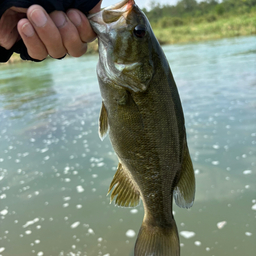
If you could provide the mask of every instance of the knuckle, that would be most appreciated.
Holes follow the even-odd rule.
[[[0,45],[6,49],[8,50],[12,47],[13,43],[14,40],[12,39],[10,35],[12,34],[3,30],[0,30]]]
[[[70,36],[64,41],[64,45],[67,50],[69,54],[70,55],[74,57],[79,57],[83,55],[86,52],[87,48],[87,44],[82,42],[78,34],[72,33],[74,34],[70,34]]]
[[[50,37],[49,40],[50,38],[49,44],[51,44],[51,43],[55,45],[60,45],[62,40],[60,34],[58,33],[53,33],[53,35],[52,33]]]
[[[27,41],[25,42],[28,52],[29,56],[33,58],[38,60],[42,60],[46,58],[48,55],[48,53],[46,49],[43,45],[38,42],[36,43],[35,41],[29,42],[31,41]]]
[[[89,29],[87,29],[86,32],[86,34],[84,30],[80,31],[79,32],[81,39],[85,42],[92,42],[96,37],[96,35],[93,30]]]
[[[63,56],[67,53],[63,51],[61,52],[49,52],[49,55],[53,58],[58,59],[63,57]]]
[[[76,48],[79,41],[80,43],[81,41],[80,37],[76,34],[74,33],[70,33],[68,37],[63,40],[64,44],[66,48]]]
[[[46,47],[48,52],[51,57],[55,58],[59,58],[63,57],[66,53],[67,52],[65,48],[64,43],[60,36],[61,35],[56,35],[52,37],[50,42],[43,42]]]
[[[34,59],[39,60],[43,60],[49,55],[46,53],[35,53],[28,51],[29,56],[33,58]]]
[[[96,38],[95,34],[93,34],[89,36],[86,41],[87,42],[89,43],[94,41]]]
[[[87,44],[85,44],[79,48],[69,49],[68,51],[69,55],[71,55],[73,57],[79,57],[86,53],[87,51]]]
[[[0,46],[6,49],[7,50],[8,50],[12,47],[14,43],[13,43],[6,38],[1,38],[0,41]]]

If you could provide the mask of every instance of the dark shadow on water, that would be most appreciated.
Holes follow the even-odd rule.
[[[25,63],[23,66],[18,65],[9,70],[5,78],[0,80],[0,107],[8,111],[12,111],[12,118],[18,118],[22,117],[28,113],[34,112],[49,111],[53,111],[57,100],[55,96],[57,94],[53,88],[53,82],[50,73],[42,75],[35,73],[39,67],[31,64],[32,63]],[[43,68],[44,64],[40,62],[40,67]],[[31,80],[31,72],[33,72],[33,77]]]
[[[251,50],[247,51],[234,54],[234,56],[245,55],[252,54],[256,54],[256,50]]]

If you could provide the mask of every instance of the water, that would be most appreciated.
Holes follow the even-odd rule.
[[[95,71],[97,56],[87,56],[79,59],[69,58],[59,61],[52,60],[37,64],[27,63],[0,66],[0,256],[47,255],[47,256],[82,255],[94,256],[125,255],[132,256],[135,240],[143,218],[143,204],[136,208],[119,208],[109,204],[109,197],[105,196],[116,169],[117,159],[107,137],[102,143],[98,137],[98,118],[101,102]],[[194,256],[255,256],[256,248],[255,239],[256,233],[256,37],[252,36],[193,44],[166,46],[164,48],[179,89],[185,115],[189,146],[195,169],[197,182],[196,201],[191,210],[181,209],[174,205],[175,217],[181,238],[181,255]]]

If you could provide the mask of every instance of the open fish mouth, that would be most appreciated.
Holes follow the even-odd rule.
[[[88,18],[92,26],[96,33],[97,33],[97,27],[100,25],[112,23],[116,21],[122,16],[126,16],[135,4],[134,0],[124,0],[118,3],[107,7],[102,9],[100,12],[89,15]]]
[[[116,10],[124,8],[126,8],[126,10],[130,8],[131,8],[131,6],[135,4],[134,0],[124,0],[118,3],[105,8],[105,10]]]

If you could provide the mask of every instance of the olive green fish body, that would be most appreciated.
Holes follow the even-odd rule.
[[[135,256],[179,256],[179,239],[175,222],[172,213],[172,202],[173,196],[180,207],[190,207],[194,201],[195,183],[193,169],[187,146],[183,112],[175,82],[165,56],[154,35],[147,19],[132,0],[126,0],[114,6],[104,9],[99,13],[90,17],[91,23],[99,38],[99,51],[100,57],[97,69],[98,78],[102,97],[102,106],[100,117],[99,133],[102,138],[109,132],[110,140],[119,159],[118,168],[109,189],[109,193],[112,189],[111,200],[115,199],[116,204],[122,206],[136,206],[141,198],[143,202],[145,213],[144,219],[135,245]]]
[[[137,93],[129,92],[122,88],[117,89],[115,85],[106,85],[100,81],[103,102],[108,114],[109,134],[113,147],[119,158],[121,164],[131,173],[132,177],[136,182],[147,208],[152,208],[161,207],[159,201],[166,202],[164,206],[168,204],[168,218],[171,214],[172,191],[174,187],[175,178],[180,170],[180,166],[181,152],[178,129],[178,120],[176,119],[174,102],[172,100],[170,87],[166,85],[167,79],[161,79],[162,87],[157,82],[162,76],[162,72],[158,72],[152,82],[146,93]],[[168,201],[163,199],[168,197]]]

